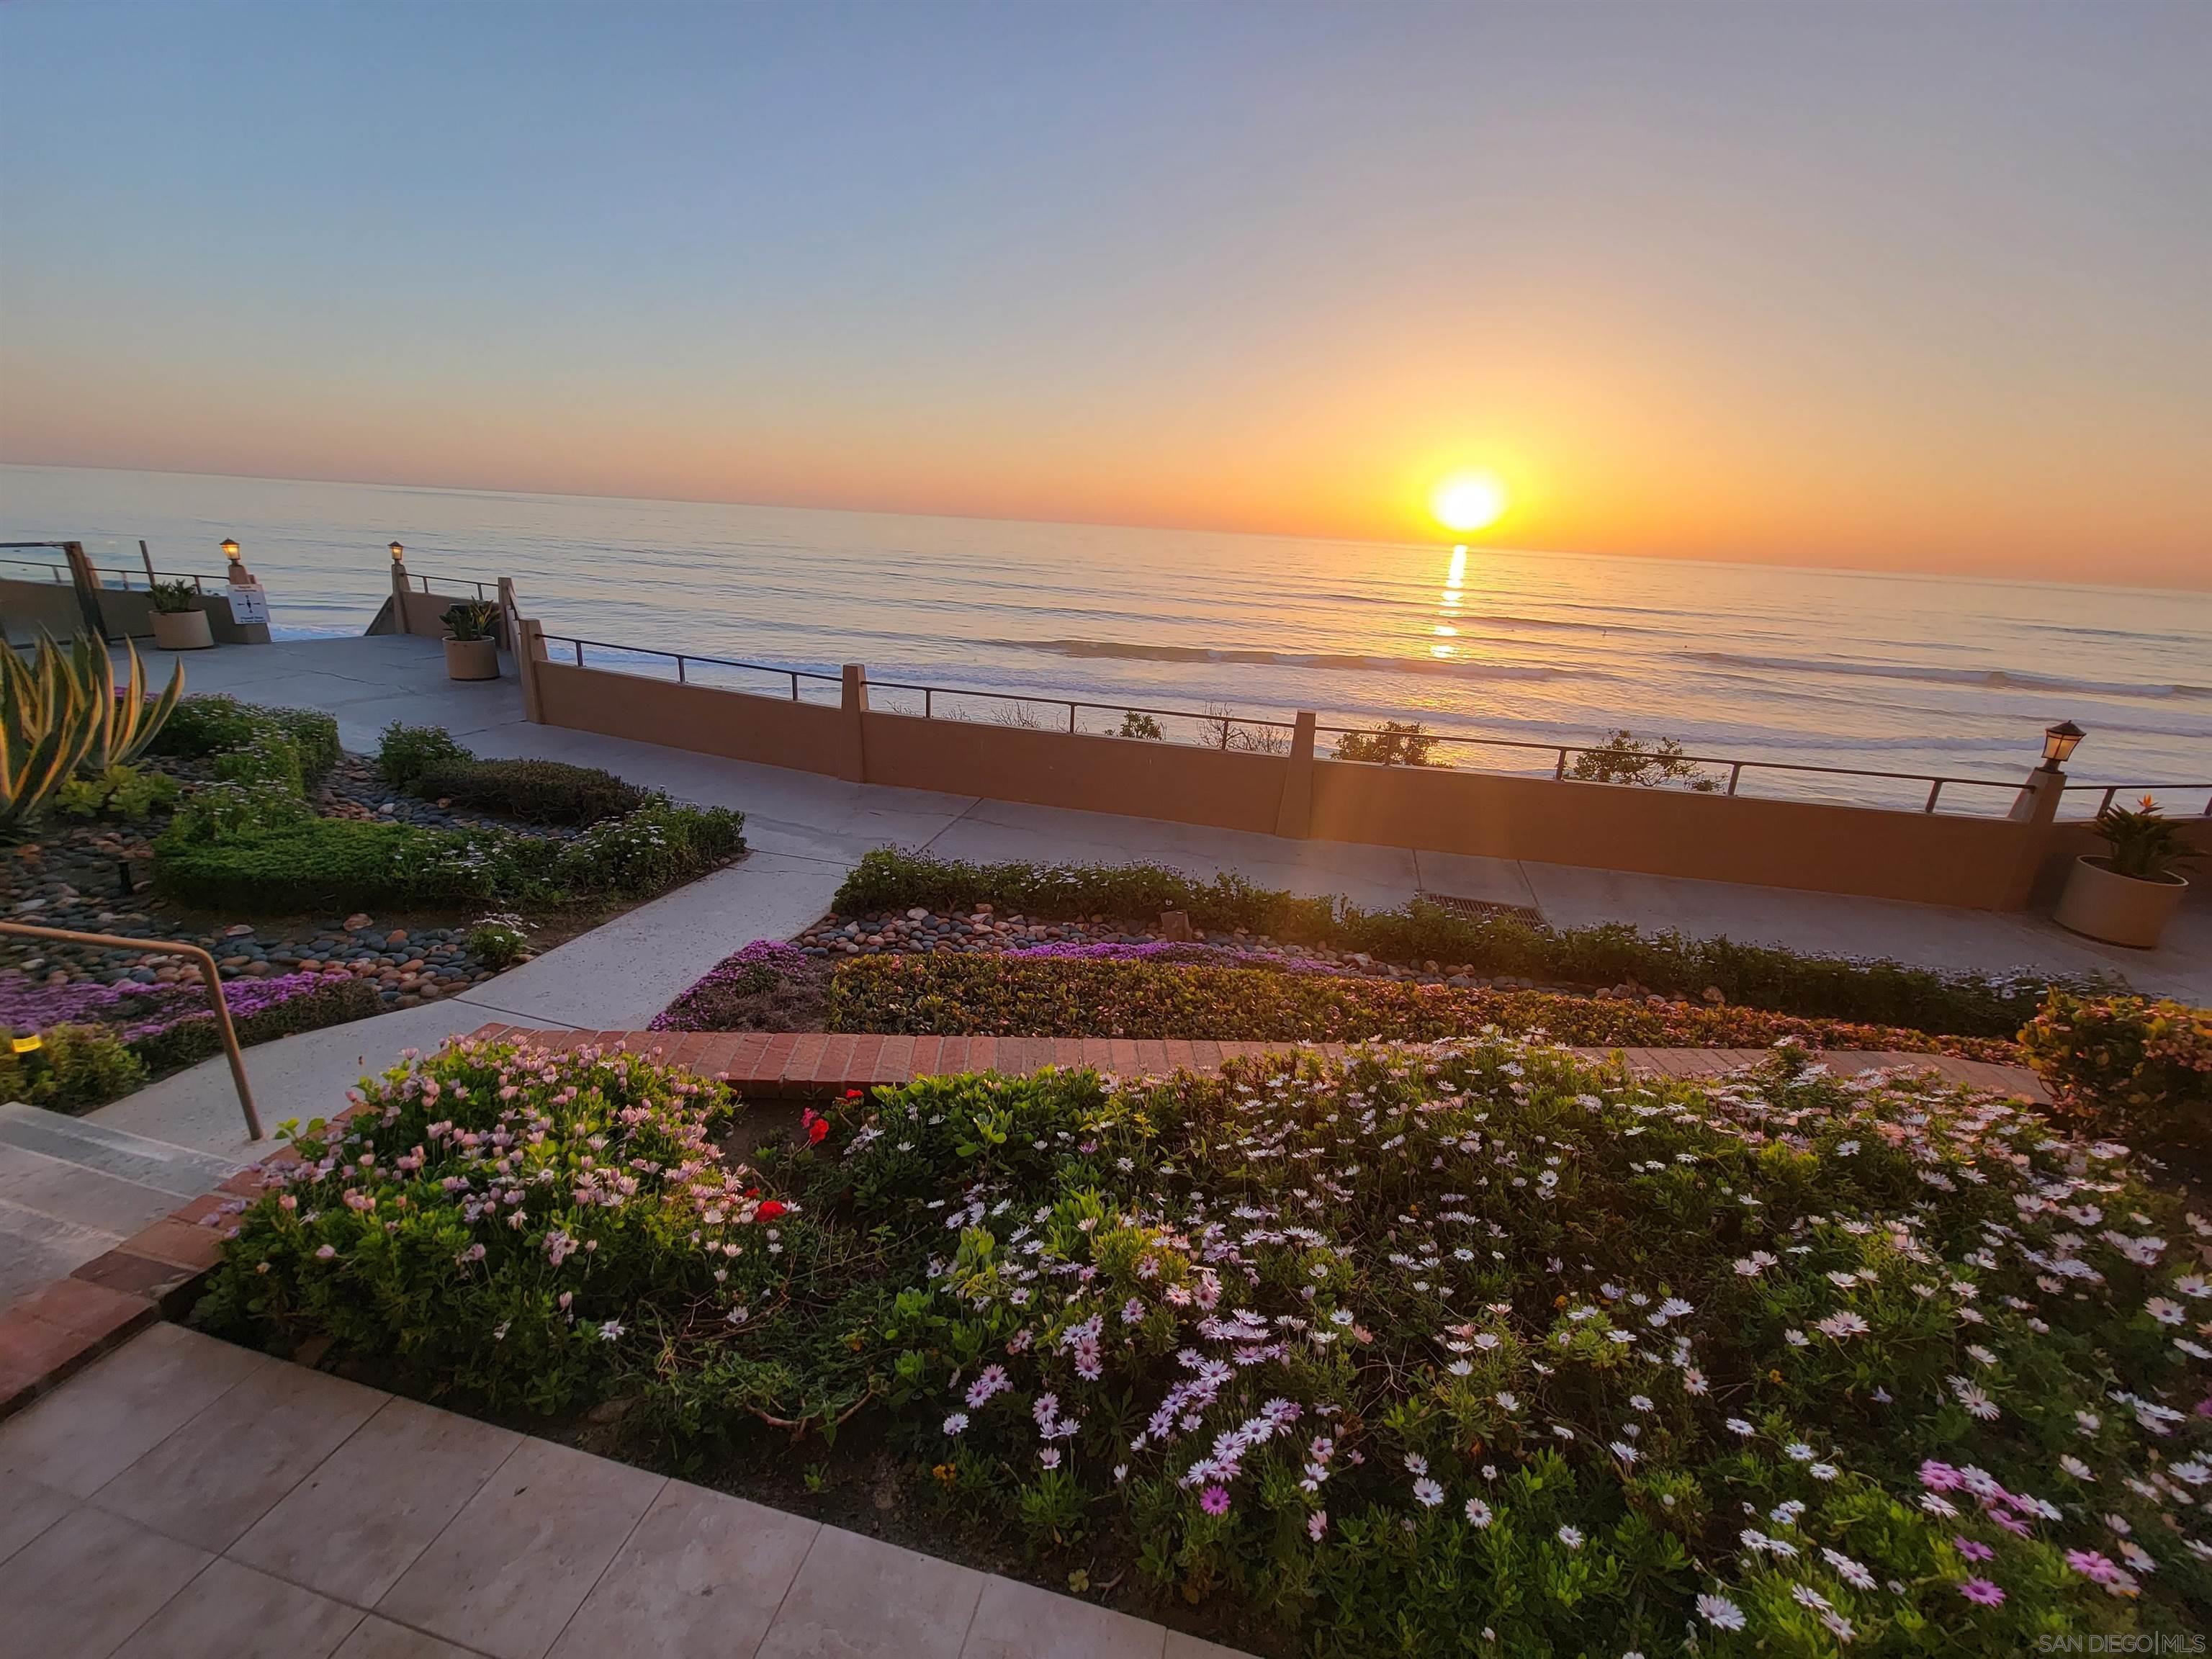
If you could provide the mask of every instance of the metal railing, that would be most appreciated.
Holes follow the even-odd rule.
[[[1204,735],[1200,746],[1279,753],[1286,748],[1296,721],[1215,708],[1200,711],[1023,692],[1009,692],[921,683],[870,679],[868,691],[917,695],[922,719],[962,719],[958,706],[976,702],[1065,711],[1064,731],[1080,734],[1084,713],[1191,722]],[[1683,753],[1664,757],[1679,766],[1725,768],[1724,776],[1702,775],[1714,787],[1702,793],[1738,796],[1747,773],[1924,785],[1917,809],[1924,815],[1938,812],[1947,790],[1998,791],[2008,804],[2027,784],[2027,775],[1997,779]],[[621,665],[593,665],[586,650],[672,663],[677,684],[695,684],[693,668],[710,665],[781,679],[790,701],[802,701],[802,684],[839,686],[842,677],[826,672],[547,633],[547,645],[564,647],[574,665],[626,672]],[[1607,743],[1565,744],[1424,732],[1428,744],[1545,757],[1553,781],[1621,784],[1633,780],[1606,777],[1576,779],[1570,774],[1576,756],[1619,756],[1629,767],[1643,757]],[[2212,816],[2212,784],[2140,785],[2086,783],[2064,786],[2069,793],[2094,792],[2107,805],[2123,793],[2148,789],[2186,793],[2207,790],[2206,816]],[[1330,725],[1316,726],[1317,737],[1369,736],[1368,728]],[[1044,729],[1024,719],[1012,723]]]
[[[0,921],[0,934],[102,947],[134,953],[154,952],[191,958],[200,969],[252,1141],[262,1140],[264,1134],[223,991],[219,969],[213,956],[202,947],[171,941],[86,933]]]
[[[145,591],[148,573],[142,568],[87,566],[103,578],[112,577],[120,579],[115,585],[116,592]],[[71,582],[66,563],[0,556],[0,565],[46,571],[56,585],[68,586]],[[190,581],[197,592],[204,593],[205,579],[198,573],[152,572],[155,580]],[[40,544],[0,544],[3,546],[45,545]],[[140,585],[134,590],[132,581]]]
[[[434,592],[434,580],[440,590],[451,591],[465,586],[473,588],[477,599],[481,602],[493,602],[486,592],[488,586],[496,592],[496,578],[489,582],[465,578],[458,579],[435,578],[410,570],[403,570],[403,577],[418,591],[428,596]]]

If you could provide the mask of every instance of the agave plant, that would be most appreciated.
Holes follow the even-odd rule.
[[[125,641],[128,666],[125,684],[118,695],[112,661],[104,645],[88,635],[78,635],[72,644],[70,666],[88,696],[104,714],[98,723],[93,744],[82,763],[83,769],[95,776],[106,775],[112,768],[134,763],[167,720],[181,695],[184,684],[184,665],[177,664],[167,689],[149,704],[145,698],[145,679],[134,644]]]
[[[100,641],[79,635],[67,653],[43,634],[28,661],[12,648],[0,649],[0,838],[14,837],[45,811],[74,775],[83,770],[99,778],[138,757],[173,711],[184,687],[181,665],[161,696],[147,704],[143,671],[134,648],[130,648],[126,686],[118,697],[112,664]]]

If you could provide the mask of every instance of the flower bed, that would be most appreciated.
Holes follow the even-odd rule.
[[[830,976],[827,967],[789,944],[757,939],[725,959],[675,999],[649,1023],[653,1030],[811,1030],[823,1029]]]
[[[149,984],[129,981],[112,985],[83,981],[36,985],[18,974],[0,974],[0,1025],[45,1033],[68,1027],[80,1047],[102,1037],[119,1046],[138,1062],[139,1070],[113,1066],[99,1087],[74,1090],[53,1103],[72,1110],[90,1109],[154,1076],[179,1068],[220,1051],[221,1039],[204,987],[196,982]],[[301,973],[224,981],[223,996],[240,1044],[251,1044],[374,1015],[384,1007],[376,984],[343,974]]]
[[[1788,1037],[1820,1048],[1948,1054],[2014,1063],[2019,1051],[2011,1042],[1774,1014],[1739,1007],[1606,1000],[1546,993],[1480,991],[1264,969],[1142,962],[1006,957],[870,957],[841,963],[830,981],[826,1028],[836,1031],[965,1036],[1003,1034],[1228,1041],[1434,1040],[1476,1033],[1489,1025],[1512,1033],[1540,1032],[1571,1046],[1764,1048]]]
[[[1887,961],[1808,956],[1778,947],[1642,932],[1624,924],[1561,929],[1503,916],[1468,917],[1418,899],[1398,910],[1366,911],[1340,896],[1310,897],[1257,887],[1229,872],[1204,882],[1164,866],[975,865],[886,848],[868,853],[840,888],[834,902],[839,914],[972,911],[979,904],[1037,919],[1108,918],[1152,924],[1164,910],[1182,910],[1198,928],[1355,953],[1431,972],[1452,963],[1463,974],[1595,988],[1624,985],[1699,998],[1711,988],[1729,1002],[1796,1015],[1897,1025],[1960,1035],[2010,1037],[2033,1013],[2054,981],[2048,973],[2025,970],[2006,975],[1942,973]]]
[[[2065,1142],[2015,1103],[1920,1083],[1833,1079],[1776,1063],[1723,1083],[1636,1085],[1533,1046],[1498,1040],[1117,1089],[1089,1074],[927,1079],[846,1107],[747,1170],[715,1156],[727,1096],[635,1057],[464,1044],[386,1074],[342,1129],[310,1125],[284,1186],[246,1206],[199,1316],[218,1329],[277,1344],[329,1337],[329,1361],[501,1412],[610,1404],[635,1448],[671,1451],[722,1478],[781,1466],[809,1490],[856,1480],[944,1548],[1029,1548],[1049,1583],[1120,1583],[1172,1608],[1211,1603],[1240,1644],[1334,1654],[2013,1652],[2042,1635],[2185,1629],[2212,1598],[2206,1222],[2134,1178],[2124,1147]]]

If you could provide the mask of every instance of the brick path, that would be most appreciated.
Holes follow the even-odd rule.
[[[656,1050],[672,1065],[727,1081],[744,1093],[763,1097],[817,1097],[926,1076],[985,1070],[1021,1075],[1051,1066],[1089,1068],[1127,1077],[1212,1071],[1231,1059],[1303,1051],[1341,1058],[1352,1045],[1031,1037],[969,1037],[550,1030],[492,1024],[470,1034],[475,1039],[512,1037],[548,1048],[620,1045],[641,1054]],[[1931,1054],[1875,1051],[1828,1051],[1817,1056],[1839,1075],[1900,1065],[1933,1070],[1953,1080],[2043,1103],[2047,1099],[2039,1079],[2027,1069]],[[1715,1075],[1759,1063],[1770,1056],[1768,1049],[1629,1048],[1618,1051],[1639,1075],[1690,1077]],[[1571,1051],[1585,1060],[1603,1060],[1613,1049],[1580,1047]]]

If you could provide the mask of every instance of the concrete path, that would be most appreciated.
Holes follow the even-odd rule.
[[[1231,1650],[1087,1603],[415,1402],[157,1323],[0,1427],[0,1659],[1236,1659]]]
[[[1937,968],[2121,973],[2140,989],[2212,1004],[2212,895],[2197,894],[2154,953],[2108,946],[2068,933],[2040,915],[2014,915],[1735,884],[1273,836],[877,787],[526,723],[514,680],[460,685],[445,679],[439,643],[401,635],[303,641],[196,653],[186,660],[191,688],[323,708],[337,715],[348,748],[370,750],[386,721],[444,725],[480,754],[556,758],[602,766],[688,799],[745,810],[751,845],[784,856],[847,866],[874,846],[896,843],[963,859],[1164,863],[1205,878],[1224,869],[1304,894],[1343,892],[1362,904],[1391,907],[1422,890],[1528,906],[1562,927],[1616,921],[1815,951],[1880,956]],[[172,659],[149,652],[157,675]]]

